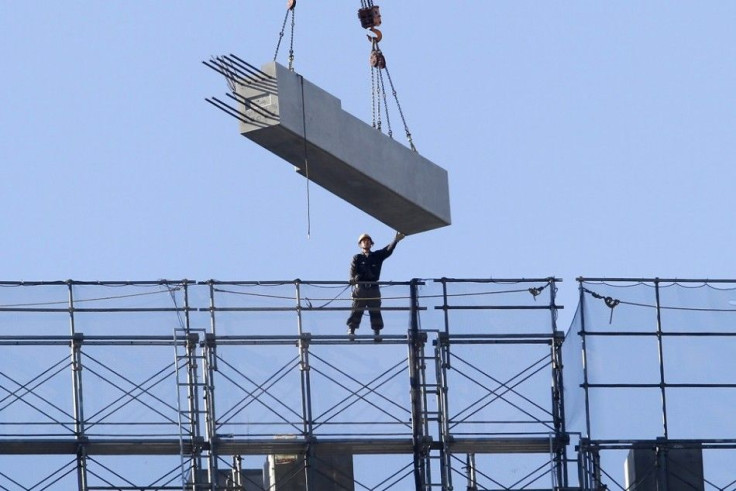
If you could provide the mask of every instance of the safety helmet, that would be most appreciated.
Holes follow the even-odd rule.
[[[360,235],[358,239],[358,243],[360,246],[361,241],[365,239],[368,239],[370,242],[372,246],[374,243],[370,235],[366,233],[364,233]]]

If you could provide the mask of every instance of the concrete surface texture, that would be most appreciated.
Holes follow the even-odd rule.
[[[239,84],[236,90],[242,101],[240,108],[243,116],[240,125],[241,134],[294,165],[299,173],[399,232],[410,235],[449,225],[451,221],[448,176],[447,171],[364,122],[342,110],[340,100],[275,61],[262,66],[262,71],[270,77],[254,76],[247,85]]]

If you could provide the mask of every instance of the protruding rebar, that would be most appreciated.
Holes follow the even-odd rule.
[[[205,100],[217,108],[229,115],[237,119],[245,124],[257,124],[257,121],[251,119],[225,103],[214,97],[212,98],[205,98]]]

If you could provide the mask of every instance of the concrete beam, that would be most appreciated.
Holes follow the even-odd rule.
[[[406,234],[414,234],[449,225],[451,221],[447,171],[350,114],[342,110],[340,100],[274,61],[261,67],[263,74],[255,74],[236,85],[236,95],[240,105],[240,133],[292,164],[300,174],[394,229]]]

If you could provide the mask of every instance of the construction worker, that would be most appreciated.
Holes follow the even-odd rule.
[[[379,285],[377,283],[380,279],[381,268],[384,260],[391,256],[398,242],[405,238],[404,234],[397,232],[391,243],[385,247],[376,251],[370,251],[374,243],[370,235],[364,233],[358,237],[358,244],[362,252],[353,256],[350,267],[350,282],[353,286],[352,299],[353,297],[352,311],[347,321],[348,329],[348,334],[352,340],[361,321],[365,308],[369,310],[371,326],[378,340],[383,326],[383,321],[380,310],[381,302]]]

